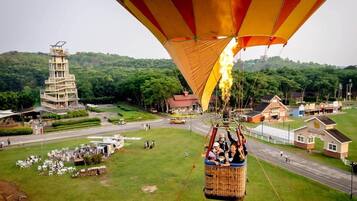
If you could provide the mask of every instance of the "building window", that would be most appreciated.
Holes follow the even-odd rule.
[[[304,137],[299,135],[297,137],[297,141],[300,142],[304,143]]]
[[[314,138],[313,137],[309,137],[308,139],[308,143],[314,143]]]
[[[329,143],[328,145],[328,149],[331,151],[335,151],[336,153],[337,149],[337,145],[335,144]]]

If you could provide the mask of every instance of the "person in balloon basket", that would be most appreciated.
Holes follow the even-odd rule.
[[[231,163],[240,163],[244,162],[247,155],[248,154],[246,146],[246,140],[242,132],[242,126],[239,126],[236,131],[237,139],[234,139],[231,134],[229,130],[227,130],[227,134],[229,139],[231,143],[230,150],[228,153],[228,161]]]
[[[244,151],[243,147],[239,147],[236,143],[232,143],[230,147],[230,151],[228,153],[228,162],[231,163],[243,163],[245,161],[246,155]]]
[[[227,128],[227,134],[229,141],[230,139],[231,144],[236,144],[237,148],[242,149],[242,150],[245,156],[246,155],[248,154],[246,146],[246,139],[242,132],[243,129],[241,125],[236,129],[236,131],[237,139],[234,139],[231,134],[229,130]]]
[[[218,142],[214,142],[212,150],[209,152],[208,156],[208,160],[211,162],[215,163],[216,165],[225,164],[226,162],[226,158],[225,153],[220,147],[219,143]]]
[[[225,152],[229,151],[229,147],[227,141],[226,143],[226,139],[225,136],[222,132],[219,137],[219,140],[216,142],[218,142],[221,149]]]

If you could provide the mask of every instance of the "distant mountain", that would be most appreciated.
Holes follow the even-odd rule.
[[[85,80],[84,74],[90,73],[99,75],[100,73],[105,75],[112,74],[118,76],[128,70],[142,70],[145,68],[167,70],[171,71],[176,68],[174,63],[169,59],[138,59],[126,56],[122,56],[114,54],[110,54],[86,52],[79,52],[69,56],[70,71],[80,78]],[[48,54],[42,53],[30,53],[14,51],[0,54],[0,91],[18,91],[22,90],[24,86],[35,87],[42,86],[45,80],[48,76],[48,62],[49,58]],[[276,69],[285,67],[290,68],[295,68],[299,69],[304,68],[341,68],[333,65],[326,65],[309,62],[297,62],[287,59],[283,59],[279,57],[271,57],[271,58],[240,61],[235,64],[235,69],[241,68],[243,64],[246,71],[258,71],[266,69]],[[349,66],[345,69],[356,69],[356,66]]]
[[[249,71],[258,71],[266,69],[276,69],[285,67],[290,68],[341,68],[341,67],[333,65],[324,64],[320,64],[312,62],[302,62],[298,61],[296,62],[292,60],[286,58],[286,59],[276,56],[277,57],[273,57],[265,58],[263,57],[259,59],[256,59],[244,61],[240,61],[235,64],[235,68],[242,68],[242,64],[244,66],[244,70]]]

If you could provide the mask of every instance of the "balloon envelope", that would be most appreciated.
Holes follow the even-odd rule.
[[[220,77],[218,59],[220,55],[232,38],[236,38],[238,43],[237,52],[241,49],[253,46],[280,44],[286,44],[289,39],[318,8],[323,4],[325,0],[207,0],[116,0],[145,26],[150,30],[166,49],[190,86],[195,95],[199,98],[203,111],[208,108],[211,95]]]

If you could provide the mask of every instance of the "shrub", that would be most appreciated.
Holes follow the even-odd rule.
[[[85,104],[89,103],[96,104],[107,104],[114,103],[115,101],[115,97],[111,96],[106,96],[108,97],[103,97],[87,98],[88,99],[81,98],[80,101],[81,102]]]
[[[70,111],[66,113],[68,114],[63,115],[63,118],[68,118],[83,117],[88,116],[88,112],[85,110],[76,110],[74,111]]]
[[[88,112],[85,110],[73,110],[75,111],[70,111],[63,115],[59,115],[54,113],[47,113],[42,116],[43,118],[52,119],[57,119],[55,120],[70,118],[83,117],[88,116]]]
[[[14,127],[12,128],[0,128],[0,136],[7,136],[24,135],[28,135],[33,133],[32,128],[28,127]]]
[[[62,116],[54,113],[47,113],[43,115],[42,114],[42,118],[49,119],[57,119],[58,120],[62,118]]]
[[[96,154],[92,155],[92,156],[91,160],[93,164],[100,164],[102,161],[102,154]]]
[[[87,154],[83,156],[83,159],[85,163],[85,165],[91,165],[92,163],[92,159],[90,155],[88,154]]]
[[[103,112],[103,111],[96,107],[88,107],[88,109],[89,111],[98,113]]]
[[[108,120],[108,122],[112,123],[116,123],[120,120],[119,119],[118,117],[109,117]]]
[[[90,122],[98,122],[102,121],[98,118],[97,117],[93,118],[87,118],[75,120],[61,121],[57,121],[53,123],[52,124],[53,127],[56,127],[66,125],[72,125],[81,123]]]
[[[89,155],[91,154],[87,154],[83,156],[83,159],[85,163],[85,165],[100,164],[102,161],[102,154],[97,154]]]

